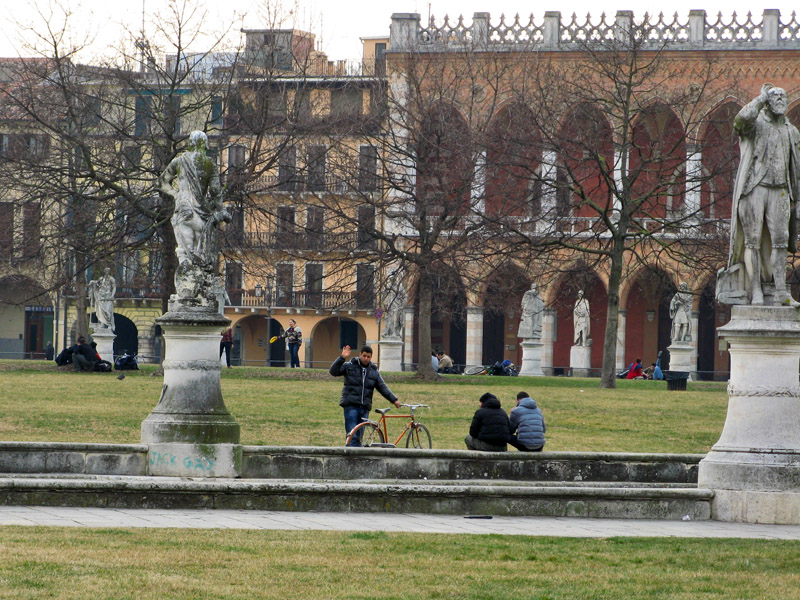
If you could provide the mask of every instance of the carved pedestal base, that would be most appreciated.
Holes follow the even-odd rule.
[[[543,376],[544,374],[541,368],[541,358],[543,346],[539,339],[525,339],[522,343],[523,357],[520,374],[527,376]]]
[[[570,366],[572,371],[572,375],[578,377],[587,377],[590,375],[591,361],[591,346],[572,346],[570,352]]]
[[[800,363],[800,311],[790,307],[733,306],[731,322],[718,330],[721,338],[728,342],[731,359],[731,374],[728,390],[729,399],[727,416],[720,439],[699,465],[698,486],[716,491],[711,515],[718,520],[766,523],[800,524],[800,386],[798,382],[798,367]]]
[[[176,308],[171,310],[156,321],[162,328],[166,345],[164,367],[164,385],[159,403],[142,424],[142,442],[149,445],[149,473],[155,475],[224,477],[237,477],[241,472],[240,427],[223,402],[220,383],[219,340],[220,332],[230,321],[212,310]]]
[[[398,372],[402,370],[402,348],[403,344],[401,340],[397,339],[382,339],[379,341],[380,351],[380,368],[381,372],[394,371]]]
[[[692,364],[692,355],[693,349],[690,343],[686,342],[679,342],[671,345],[667,348],[670,354],[670,371],[681,371],[690,373],[688,381],[692,381],[692,374],[696,374],[696,366]]]
[[[114,360],[113,351],[113,346],[116,335],[109,329],[104,327],[96,329],[92,333],[92,339],[97,345],[97,352],[103,360],[109,361],[113,364]]]

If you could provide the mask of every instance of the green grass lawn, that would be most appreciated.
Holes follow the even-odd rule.
[[[421,382],[405,374],[388,374],[386,380],[402,402],[430,404],[422,417],[431,430],[435,448],[461,448],[480,395],[488,391],[497,394],[507,411],[513,407],[517,391],[524,390],[539,402],[547,421],[547,451],[673,452],[704,453],[717,441],[724,423],[727,401],[724,383],[690,383],[688,392],[667,392],[665,382],[619,380],[617,390],[599,390],[599,379],[466,376],[447,376],[435,383]],[[151,366],[117,381],[115,373],[76,373],[56,369],[51,363],[0,360],[0,440],[135,443],[140,441],[140,425],[159,399],[162,383]],[[241,425],[242,443],[261,445],[342,445],[344,438],[343,418],[338,403],[342,381],[321,370],[268,369],[262,366],[222,370],[222,387],[225,404]],[[377,393],[374,407],[390,406]],[[400,426],[390,422],[390,436]]]
[[[647,538],[573,539],[540,537],[384,533],[226,530],[108,530],[6,527],[0,530],[0,598],[28,599],[97,600],[295,599],[535,599],[540,600],[613,599],[726,600],[771,599],[790,600],[800,598],[800,543],[788,541]]]

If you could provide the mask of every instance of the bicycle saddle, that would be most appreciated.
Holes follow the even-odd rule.
[[[375,412],[377,412],[381,414],[382,415],[384,415],[391,410],[391,407],[387,408],[381,409],[375,409]]]

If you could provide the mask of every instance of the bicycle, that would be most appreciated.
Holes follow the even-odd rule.
[[[499,361],[493,364],[482,366],[480,365],[467,368],[464,372],[464,375],[489,375],[512,376],[518,375],[518,368],[512,363],[508,365],[504,365]]]
[[[411,409],[411,415],[386,415],[392,408],[375,409],[381,416],[378,421],[367,419],[352,429],[346,439],[346,445],[349,446],[354,437],[361,440],[361,446],[365,447],[383,445],[387,445],[388,434],[386,419],[396,418],[406,418],[410,420],[393,444],[388,444],[391,447],[395,447],[407,433],[406,442],[406,448],[432,448],[431,436],[427,427],[415,419],[415,410],[422,408],[430,408],[426,404],[400,404]]]

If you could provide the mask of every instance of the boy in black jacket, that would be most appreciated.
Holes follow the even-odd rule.
[[[499,452],[507,451],[507,444],[510,438],[510,428],[508,416],[505,411],[501,408],[501,404],[497,397],[490,393],[484,393],[479,400],[481,408],[475,412],[469,433],[465,439],[466,447],[472,450]]]
[[[396,407],[401,407],[397,396],[393,394],[382,378],[375,364],[371,362],[372,350],[370,346],[363,346],[359,356],[347,361],[351,353],[350,345],[344,345],[341,356],[331,365],[330,372],[331,376],[344,376],[344,384],[339,404],[343,407],[346,434],[368,417],[372,406],[372,396],[375,389]],[[361,446],[361,440],[354,437],[351,441],[351,446]]]

